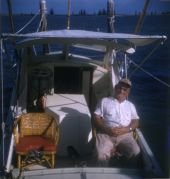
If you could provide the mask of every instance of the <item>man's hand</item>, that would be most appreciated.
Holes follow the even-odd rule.
[[[111,136],[114,136],[115,137],[129,132],[129,128],[127,127],[113,127],[115,128],[111,128],[112,134],[111,132]]]
[[[102,117],[97,115],[95,115],[95,121],[96,127],[102,131],[106,134],[110,136],[116,137],[120,135],[122,135],[131,131],[129,131],[130,127],[133,129],[133,130],[139,127],[139,120],[133,119],[129,125],[130,126],[122,127],[110,127],[106,126],[104,121]]]
[[[133,119],[129,125],[130,126],[124,127],[115,127],[111,128],[110,136],[114,136],[114,137],[125,134],[126,133],[130,132],[130,130],[128,129],[132,128],[132,130],[133,130],[139,127],[139,120]]]

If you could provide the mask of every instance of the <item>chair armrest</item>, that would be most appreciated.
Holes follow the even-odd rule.
[[[59,133],[59,127],[56,123],[56,129],[54,135],[54,139],[56,144],[58,144],[60,136]]]
[[[14,122],[13,130],[14,138],[16,145],[19,141],[19,130],[18,132],[19,128],[20,117],[17,117]]]

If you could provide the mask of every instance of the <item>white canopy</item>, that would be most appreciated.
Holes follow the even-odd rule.
[[[166,38],[166,36],[153,35],[137,35],[121,33],[111,33],[99,32],[80,30],[55,30],[51,31],[47,31],[31,33],[23,34],[4,34],[1,36],[6,37],[17,37],[28,38],[17,44],[18,48],[21,48],[25,46],[30,46],[35,43],[61,43],[71,45],[81,44],[86,45],[97,45],[114,48],[116,49],[125,51],[132,47],[133,48],[136,46],[142,46],[150,44],[157,41],[164,41]]]

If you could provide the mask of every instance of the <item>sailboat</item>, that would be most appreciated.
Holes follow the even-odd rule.
[[[162,173],[161,169],[143,134],[139,128],[135,132],[135,137],[142,151],[142,157],[140,165],[132,168],[124,167],[117,165],[106,168],[97,166],[94,155],[95,129],[93,118],[93,113],[96,103],[104,96],[112,95],[115,86],[122,77],[120,71],[123,71],[125,76],[128,77],[127,70],[127,55],[135,53],[138,46],[146,46],[151,44],[164,42],[167,36],[151,35],[141,35],[131,34],[98,32],[83,30],[72,30],[69,28],[62,30],[57,30],[49,31],[44,28],[46,23],[45,15],[46,13],[46,2],[41,0],[40,7],[42,26],[45,31],[24,34],[18,33],[6,33],[2,34],[2,39],[7,39],[16,40],[15,48],[19,58],[16,84],[13,90],[8,118],[12,122],[14,127],[11,136],[7,160],[5,163],[5,173],[20,178],[61,178],[59,179],[71,178],[124,178],[162,177]],[[44,147],[32,149],[26,152],[24,148],[30,140],[30,146],[36,145],[41,141],[49,142],[52,135],[55,141],[56,146],[50,145],[50,150],[56,149],[48,153],[43,151]],[[72,48],[100,52],[104,53],[102,61],[96,60],[85,55],[80,55],[74,54]],[[124,66],[119,67],[116,57],[117,52],[124,54]],[[22,148],[18,153],[18,141],[25,136]],[[50,45],[59,45],[62,50],[51,51]],[[14,163],[13,157],[17,157],[17,164]],[[32,138],[36,136],[36,142],[32,143]]]

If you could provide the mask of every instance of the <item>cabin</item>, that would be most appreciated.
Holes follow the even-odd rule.
[[[40,113],[45,113],[53,117],[57,123],[58,130],[59,134],[58,138],[56,157],[56,165],[58,166],[63,165],[63,160],[65,165],[70,167],[75,165],[72,158],[69,158],[70,149],[77,153],[80,164],[81,160],[87,158],[91,159],[94,154],[95,132],[95,128],[93,124],[93,111],[98,100],[105,96],[109,95],[112,91],[110,71],[100,65],[104,62],[97,62],[100,64],[97,64],[91,59],[80,55],[68,53],[67,58],[63,52],[54,53],[54,52],[47,53],[35,52],[33,47],[37,45],[37,41],[32,39],[18,43],[17,48],[21,53],[21,69],[17,87],[19,91],[17,111],[18,115],[32,114],[30,116],[36,120],[32,115],[37,115]],[[46,39],[46,44],[50,39]],[[28,119],[30,120],[34,123],[33,119]],[[34,128],[33,125],[28,128]],[[39,120],[40,125],[41,127],[41,120]],[[43,47],[44,41],[41,43]],[[93,163],[96,162],[93,158]],[[40,48],[39,41],[38,44]]]
[[[93,118],[93,112],[98,101],[103,97],[108,96],[113,94],[115,85],[120,78],[120,69],[114,55],[113,49],[121,51],[125,54],[125,63],[127,52],[132,52],[134,45],[145,45],[157,40],[160,41],[165,37],[154,36],[150,39],[146,36],[140,36],[125,34],[123,37],[122,34],[111,34],[99,32],[93,32],[77,30],[61,30],[57,31],[38,32],[24,35],[18,35],[18,38],[26,38],[17,43],[16,47],[20,56],[19,67],[17,79],[11,102],[11,116],[19,122],[15,128],[15,133],[12,137],[12,142],[11,147],[14,146],[9,153],[7,164],[8,170],[11,163],[12,150],[16,151],[18,158],[18,168],[25,168],[27,163],[32,164],[40,164],[45,163],[45,167],[53,168],[83,166],[92,167],[96,167],[96,160],[94,142],[95,144],[95,128]],[[154,157],[140,130],[136,130],[137,140],[142,150],[142,159],[140,165],[136,168],[139,173],[144,169],[146,173],[161,173],[159,167],[155,161]],[[71,47],[79,48],[84,50],[89,49],[96,52],[102,52],[103,56],[102,60],[96,60],[85,55],[75,54]],[[17,151],[17,145],[18,137],[22,136],[27,129],[31,133],[26,133],[26,137],[31,134],[31,141],[26,152],[21,150]],[[45,50],[49,44],[62,44],[62,51],[49,52]],[[24,125],[20,124],[22,118],[31,119]],[[39,136],[41,133],[41,137],[32,142],[32,136]],[[25,145],[25,140],[22,140],[21,146]],[[32,152],[33,142],[36,147]],[[50,116],[48,121],[44,115]],[[36,156],[36,162],[34,157],[32,162],[32,156]],[[24,131],[21,126],[27,127]],[[32,119],[36,120],[36,126]],[[42,149],[45,150],[42,156]],[[31,154],[29,151],[31,145]],[[42,141],[40,143],[35,141]],[[54,149],[56,144],[56,151]],[[121,168],[120,164],[116,162]]]

